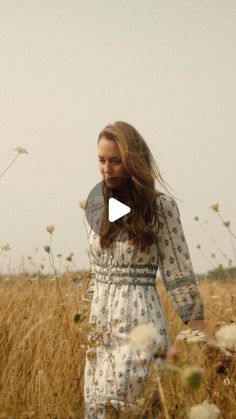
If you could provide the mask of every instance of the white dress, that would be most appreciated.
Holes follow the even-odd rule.
[[[91,268],[91,281],[86,296],[91,299],[90,316],[89,320],[97,334],[96,336],[97,347],[92,349],[95,357],[86,356],[84,376],[85,419],[107,418],[105,406],[110,404],[116,408],[122,409],[123,405],[128,402],[129,406],[135,408],[135,403],[143,390],[144,380],[148,373],[148,365],[153,356],[154,350],[166,350],[171,344],[167,321],[162,302],[156,288],[156,280],[158,267],[171,302],[184,323],[191,319],[204,319],[204,310],[202,300],[197,287],[187,244],[185,238],[176,201],[168,195],[162,193],[157,197],[159,226],[158,241],[150,246],[148,252],[142,254],[138,247],[121,241],[114,242],[112,248],[105,251],[101,249],[98,236],[90,227],[89,232],[89,252]],[[152,350],[134,350],[129,341],[129,334],[135,326],[152,322],[157,329],[156,338],[153,342]],[[154,362],[161,366],[164,362],[163,358],[157,357]],[[92,350],[88,346],[86,354]]]

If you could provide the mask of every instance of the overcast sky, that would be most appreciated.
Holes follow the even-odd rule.
[[[22,154],[0,180],[1,205],[0,244],[9,243],[12,249],[6,256],[0,256],[1,269],[5,269],[11,259],[11,271],[17,270],[24,257],[30,256],[48,268],[49,264],[43,246],[49,243],[49,236],[44,227],[54,223],[53,250],[55,254],[62,253],[64,257],[73,251],[75,264],[79,270],[89,268],[86,232],[83,223],[83,212],[79,207],[79,201],[86,199],[91,189],[101,180],[97,160],[97,135],[106,124],[118,120],[124,120],[135,126],[148,143],[164,178],[173,189],[172,193],[183,202],[177,201],[194,269],[198,273],[205,272],[218,263],[228,265],[216,246],[236,263],[229,234],[209,206],[218,201],[223,219],[231,221],[231,229],[236,233],[236,214],[235,191],[236,166],[235,162],[236,106],[236,2],[232,0],[141,0],[95,0],[91,1],[69,0],[0,0],[0,79],[0,136],[1,140],[0,173],[5,169],[15,156],[14,148],[19,146],[27,149],[29,154]],[[215,246],[194,219],[197,214],[214,241]],[[195,247],[200,244],[207,259]],[[216,261],[211,256],[212,252],[216,254]]]

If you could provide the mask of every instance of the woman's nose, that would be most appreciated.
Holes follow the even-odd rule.
[[[111,166],[109,162],[107,162],[106,164],[105,162],[104,169],[104,173],[106,173],[109,172],[107,173],[111,172]]]

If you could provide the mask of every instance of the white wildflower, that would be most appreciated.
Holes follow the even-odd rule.
[[[181,340],[185,340],[185,338],[187,338],[191,333],[191,329],[185,329],[187,330],[182,330],[176,337],[176,339]]]
[[[205,333],[201,331],[197,330],[194,330],[188,329],[186,330],[182,330],[176,337],[177,340],[183,340],[189,342],[200,342],[205,340]]]
[[[147,323],[136,326],[131,332],[130,335],[130,342],[131,346],[135,349],[145,350],[148,346],[153,344],[158,335],[158,331],[156,327],[154,326],[152,322],[148,323]]]
[[[218,407],[214,404],[209,404],[207,400],[204,400],[204,402],[200,404],[194,406],[189,409],[188,415],[188,419],[200,419],[198,418],[205,419],[216,419],[220,417],[221,412]]]
[[[236,323],[232,323],[221,327],[216,333],[215,335],[217,339],[218,344],[224,348],[229,350],[233,350],[236,351]]]
[[[55,229],[54,225],[48,225],[46,228],[47,232],[50,234],[52,234]]]
[[[85,210],[86,206],[86,201],[80,201],[79,204],[80,208]]]
[[[18,148],[14,148],[13,151],[15,151],[19,154],[29,154],[27,150],[26,149],[21,147],[16,147]]]
[[[1,254],[3,251],[7,251],[11,250],[9,243],[5,243],[7,244],[2,244],[1,243],[0,248]]]

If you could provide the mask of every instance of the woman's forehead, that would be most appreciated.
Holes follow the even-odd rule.
[[[120,156],[119,148],[118,147],[115,141],[111,140],[108,140],[102,137],[98,144],[98,152],[99,156],[104,157],[116,157]]]

